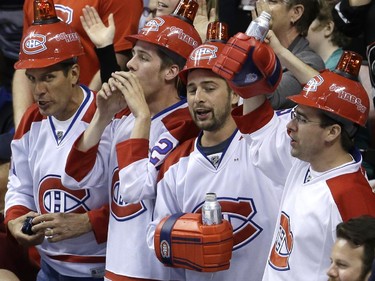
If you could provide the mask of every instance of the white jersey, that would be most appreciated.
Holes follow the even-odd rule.
[[[255,118],[256,128],[248,128],[248,132],[255,131],[247,137],[247,141],[257,147],[257,163],[269,176],[278,174],[281,180],[285,177],[286,181],[275,230],[273,240],[263,278],[264,281],[291,280],[320,281],[327,280],[326,271],[330,264],[329,256],[336,237],[335,229],[337,224],[350,218],[367,214],[375,216],[375,197],[361,169],[361,154],[357,151],[352,154],[353,161],[322,173],[317,173],[311,170],[309,163],[300,160],[291,156],[290,151],[290,139],[286,134],[286,122],[290,120],[289,113],[277,118],[267,101],[261,108],[243,117],[239,111],[234,112],[235,121],[240,123],[242,118]],[[283,163],[288,163],[290,172],[286,167]],[[271,154],[266,152],[276,152]]]
[[[5,200],[7,220],[17,218],[20,213],[27,214],[26,208],[42,214],[51,213],[88,213],[94,230],[80,236],[55,243],[51,243],[46,239],[37,248],[43,260],[60,274],[77,277],[98,277],[103,276],[105,259],[107,228],[102,225],[95,225],[95,219],[108,223],[108,212],[100,208],[104,205],[108,205],[108,193],[106,189],[96,190],[84,189],[77,191],[68,189],[61,184],[61,177],[64,172],[66,160],[74,141],[87,128],[95,110],[95,96],[89,89],[83,88],[84,100],[73,117],[66,121],[61,122],[54,118],[41,115],[38,108],[35,104],[28,109],[24,116],[12,142],[12,164],[9,178],[8,189]]]
[[[97,187],[99,183],[105,181],[110,190],[110,218],[108,234],[106,269],[106,280],[122,280],[123,276],[138,278],[165,280],[179,279],[177,270],[166,267],[158,261],[154,253],[149,250],[146,241],[146,228],[151,220],[154,207],[155,187],[158,168],[166,156],[179,142],[198,130],[190,126],[194,124],[187,109],[187,102],[183,100],[161,112],[152,118],[149,141],[144,139],[129,139],[134,125],[134,117],[131,113],[118,115],[105,130],[98,148],[90,150],[87,154],[72,149],[72,159],[81,158],[84,162],[91,161],[92,165],[83,171],[75,161],[68,162],[67,173],[63,180],[69,186],[90,186]],[[135,192],[135,194],[128,194],[129,198],[134,198],[142,200],[125,200],[120,193],[121,186],[126,182],[130,182],[132,187],[127,193]],[[127,173],[122,173],[122,168],[127,169]],[[130,171],[129,180],[126,176]],[[181,131],[176,127],[182,127]]]
[[[160,171],[155,209],[155,218],[148,228],[148,243],[150,248],[154,247],[153,241],[155,229],[161,219],[169,215],[177,213],[193,213],[200,212],[207,192],[215,192],[221,205],[223,217],[232,224],[234,235],[234,245],[229,269],[212,273],[205,273],[189,270],[185,270],[186,280],[214,280],[218,281],[239,280],[260,281],[263,274],[264,265],[267,259],[269,248],[271,244],[274,227],[277,219],[277,213],[282,192],[282,186],[276,184],[262,173],[251,161],[253,153],[251,146],[247,144],[240,132],[236,130],[232,136],[230,142],[221,156],[217,169],[212,163],[199,149],[197,142],[200,138],[187,141],[176,148],[166,160]],[[245,120],[243,125],[252,120]]]

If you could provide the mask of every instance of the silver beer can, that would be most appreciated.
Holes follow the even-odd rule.
[[[221,207],[218,201],[215,193],[207,193],[205,199],[205,201],[202,207],[202,221],[203,225],[210,225],[219,224],[222,222],[222,218]]]
[[[246,34],[251,37],[255,37],[256,39],[263,42],[269,30],[269,24],[271,19],[271,15],[265,11],[263,11],[260,15],[260,16],[253,20],[251,22],[246,31]]]

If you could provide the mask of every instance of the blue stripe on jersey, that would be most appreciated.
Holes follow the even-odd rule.
[[[90,95],[91,91],[85,86],[81,85],[81,88],[83,88],[84,92],[85,95],[84,100],[75,114],[74,118],[73,119],[63,137],[59,140],[59,139],[55,131],[55,127],[52,119],[51,116],[48,116],[48,119],[50,123],[56,142],[59,145],[65,138],[65,137],[71,129],[75,123],[75,122],[80,114],[83,110],[85,106],[89,101],[90,99]]]
[[[163,110],[158,113],[152,117],[152,120],[157,118],[159,116],[178,107],[183,104],[186,103],[186,99],[182,99],[182,100]]]

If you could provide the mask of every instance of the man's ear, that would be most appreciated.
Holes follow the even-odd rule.
[[[164,70],[166,71],[165,74],[165,79],[168,81],[172,80],[177,77],[180,70],[180,69],[177,64],[174,64]]]
[[[302,16],[304,12],[304,6],[300,4],[299,4],[292,6],[292,9],[291,22],[293,26]]]
[[[340,134],[342,133],[342,129],[340,125],[338,124],[335,124],[331,125],[326,128],[327,130],[326,140],[327,142],[331,142],[338,138],[340,138]]]
[[[232,107],[235,107],[239,105],[240,96],[232,90],[231,89],[232,102],[231,100]]]
[[[324,28],[324,36],[327,38],[331,36],[333,32],[334,28],[334,23],[333,21],[329,21]]]
[[[72,85],[75,85],[79,83],[80,68],[78,64],[74,64],[71,69],[70,72]]]

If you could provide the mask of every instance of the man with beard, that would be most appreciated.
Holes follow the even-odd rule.
[[[371,267],[374,260],[375,252],[375,218],[370,216],[362,216],[360,217],[351,219],[346,222],[343,222],[337,225],[336,230],[337,239],[332,249],[331,256],[331,264],[327,272],[330,281],[334,281],[338,280],[343,281],[368,281],[371,273]]]
[[[242,136],[231,115],[231,111],[237,104],[239,97],[229,86],[225,79],[212,72],[212,68],[224,46],[223,42],[209,41],[194,50],[190,56],[184,69],[178,76],[187,84],[187,97],[190,113],[194,121],[201,131],[198,137],[184,142],[170,154],[159,171],[154,218],[148,229],[148,247],[153,248],[164,264],[168,264],[167,255],[159,249],[172,249],[170,265],[178,267],[178,260],[188,265],[185,271],[186,280],[222,280],[230,280],[234,275],[236,280],[261,280],[269,248],[271,244],[273,230],[277,217],[277,211],[281,197],[282,186],[265,176],[250,160],[252,156],[250,147]],[[205,233],[197,233],[196,229],[202,229],[202,223],[200,214],[206,193],[216,193],[224,217],[223,226],[229,221],[233,230],[233,246],[228,247],[225,239],[219,241],[211,241],[209,251],[204,250],[205,246],[189,245],[191,233],[205,241],[209,239]],[[270,47],[265,46],[263,54],[265,58],[272,66],[279,65]],[[275,84],[269,87],[269,93],[275,88],[282,71],[275,71]],[[185,251],[175,249],[185,243],[190,250]],[[229,252],[232,256],[229,269],[226,257]],[[249,119],[238,126],[245,127],[253,121]],[[223,262],[213,262],[213,257],[223,257]],[[172,241],[170,247],[164,247],[168,240]],[[179,225],[186,225],[184,229],[177,229]],[[217,231],[225,238],[227,233]],[[166,239],[163,233],[171,233]],[[215,225],[210,232],[216,233]],[[203,254],[198,254],[201,246]],[[182,212],[187,214],[179,217]],[[216,242],[220,245],[216,248]],[[225,249],[222,253],[219,249]],[[175,223],[171,226],[176,217]]]

